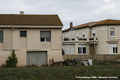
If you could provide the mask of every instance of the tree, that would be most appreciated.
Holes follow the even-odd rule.
[[[16,66],[18,62],[14,49],[12,52],[12,55],[8,57],[8,60],[6,60],[6,67],[16,67]]]

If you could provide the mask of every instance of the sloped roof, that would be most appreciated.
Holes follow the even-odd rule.
[[[104,25],[120,25],[120,20],[107,19],[105,20],[95,22],[91,22],[83,24],[77,26],[73,26],[74,29],[77,29],[89,27],[94,27]],[[65,32],[69,31],[70,28],[66,29],[62,31]]]
[[[98,21],[93,24],[93,26],[106,25],[120,25],[120,20],[107,19],[106,20]]]
[[[64,32],[69,31],[72,27],[74,30],[77,29],[88,27],[95,22],[90,22],[88,23],[87,23],[76,26],[71,27],[63,30],[62,32]]]
[[[77,28],[73,27],[68,28],[61,31],[63,32],[68,31],[72,28],[75,30]]]
[[[62,22],[61,21],[58,16],[59,15],[32,15],[18,14],[0,14],[0,25],[30,25],[34,26],[34,25],[38,26],[36,25],[41,26],[63,26]]]
[[[79,28],[88,27],[95,22],[90,22],[88,23],[83,24],[76,26],[75,27],[75,28]]]

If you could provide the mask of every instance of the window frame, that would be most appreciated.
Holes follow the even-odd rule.
[[[26,30],[24,31],[21,30],[20,33],[20,37],[27,37],[27,31]],[[22,32],[25,32],[25,35],[22,34]]]
[[[40,31],[40,42],[51,42],[51,31]],[[50,32],[50,37],[49,38],[45,37],[47,38],[41,38],[41,32]],[[43,39],[43,40],[42,41],[42,39]]]
[[[93,37],[96,37],[96,35],[97,34],[93,33]]]
[[[79,45],[78,48],[78,54],[87,54],[87,46],[85,45]],[[85,50],[85,51],[84,52],[84,50]]]
[[[82,54],[82,47],[78,47],[78,54]]]
[[[83,31],[82,33],[82,37],[85,38],[86,38],[86,31]]]
[[[2,32],[2,40],[1,38],[0,43],[3,43],[4,33],[3,29],[2,31],[1,29],[0,32]]]
[[[115,43],[111,44],[107,44],[109,45],[109,50],[108,48],[109,52],[108,50],[109,54],[117,54],[118,52],[118,44],[113,44]]]
[[[110,28],[110,37],[115,37],[115,28]],[[112,32],[113,32],[113,33],[112,34]]]
[[[86,39],[85,34],[82,35],[84,39],[85,37]]]
[[[113,53],[117,53],[117,47],[113,47]]]
[[[76,32],[76,37],[79,37],[79,32]]]

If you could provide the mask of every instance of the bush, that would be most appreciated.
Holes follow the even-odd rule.
[[[8,57],[8,60],[6,60],[6,67],[16,67],[18,61],[14,50],[12,51],[12,55]]]

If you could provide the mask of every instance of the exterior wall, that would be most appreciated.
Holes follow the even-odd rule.
[[[26,51],[25,50],[21,50],[19,51],[15,51],[15,53],[18,59],[18,63],[17,66],[26,66],[26,59],[27,55],[26,57]],[[6,61],[10,55],[11,55],[12,51],[0,51],[0,67],[3,63],[4,65]]]
[[[110,43],[117,44],[118,52],[117,54],[120,54],[120,34],[119,36],[120,30],[120,26],[118,25],[110,25],[112,26],[108,25],[110,26],[96,26],[91,28],[91,29],[89,28],[85,28],[71,31],[65,32],[63,32],[63,36],[64,38],[66,34],[68,34],[68,38],[72,38],[75,37],[76,41],[63,41],[63,44],[75,44],[75,51],[76,49],[75,53],[76,52],[75,54],[78,54],[78,49],[77,49],[79,44],[86,44],[87,46],[87,54],[91,54],[91,45],[90,47],[91,43],[89,39],[88,42],[78,41],[77,42],[77,38],[75,34],[76,33],[78,32],[79,33],[79,37],[82,38],[83,32],[84,30],[86,37],[84,37],[88,39],[93,37],[93,33],[95,33],[95,38],[97,38],[97,41],[92,41],[92,45],[93,44],[95,49],[95,53],[93,54],[109,54],[109,48],[108,46]],[[110,36],[110,29],[113,28],[115,29],[115,36],[113,37]]]
[[[96,31],[96,35],[98,39],[98,43],[96,47],[96,54],[109,54],[109,49],[108,44],[111,43],[117,43],[118,44],[118,54],[120,54],[120,46],[119,48],[120,44],[120,41],[119,43],[120,38],[119,34],[120,30],[120,26],[97,26],[99,27],[95,27],[91,30],[95,30]],[[110,37],[110,28],[114,28],[115,30],[115,36],[114,37]],[[117,39],[117,42],[116,41]],[[109,41],[110,41],[110,42],[109,43]]]
[[[108,36],[108,32],[109,32],[107,28],[107,26],[101,26],[97,27],[93,27],[92,30],[93,32],[94,30],[96,34],[96,38],[98,39],[98,44],[96,46],[96,53],[94,54],[108,54],[108,42],[107,44]]]
[[[40,50],[40,30],[35,30],[29,29],[31,30],[27,30],[27,50]]]
[[[79,38],[83,38],[83,31],[85,34],[85,38],[87,38],[87,40],[90,36],[90,29],[88,28],[82,28],[84,29],[72,30],[74,31],[65,32],[62,34],[63,40],[65,36],[66,38],[66,34],[67,34],[69,39],[75,38],[75,41],[73,42],[63,42],[63,46],[65,43],[66,45],[69,44],[74,44],[75,46],[75,53],[74,54],[78,55],[78,45],[82,45],[82,44],[86,45],[87,51],[86,55],[89,55],[90,54],[89,49],[89,44],[86,42],[82,42],[78,41],[77,34],[79,35]],[[80,55],[82,55],[81,53]],[[84,55],[84,54],[83,53],[83,55]]]
[[[110,37],[110,33],[109,31],[109,36],[108,41],[114,41],[111,43],[116,43],[118,46],[118,54],[120,54],[120,25],[118,26],[114,25],[116,26],[109,26],[109,30],[110,32],[110,28],[114,28],[115,30],[115,36],[114,37]]]
[[[13,49],[15,50],[15,53],[18,59],[18,63],[17,66],[26,66],[27,64],[26,57],[27,59],[27,51],[47,51],[47,55],[48,63],[49,65],[49,59],[54,59],[54,61],[61,61],[62,59],[62,36],[61,38],[62,30],[60,29],[13,29],[15,30],[7,29],[0,29],[3,30],[4,34],[4,39],[3,43],[0,43],[0,67],[3,64],[5,64],[5,62],[7,59],[11,54]],[[51,31],[51,42],[40,42],[40,31]],[[20,37],[20,31],[22,30],[26,30],[27,32],[27,37]]]

